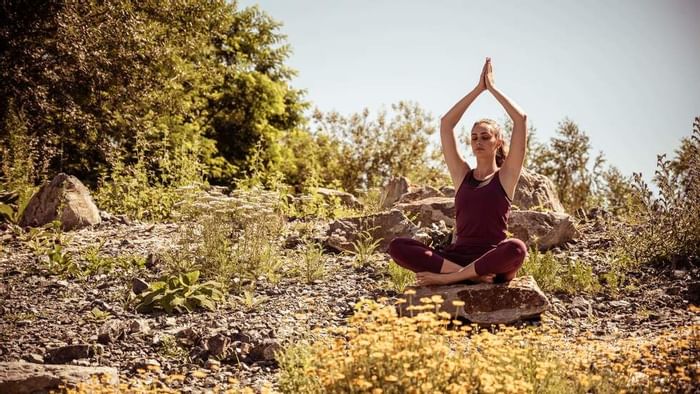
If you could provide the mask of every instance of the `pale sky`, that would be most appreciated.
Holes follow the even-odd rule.
[[[256,4],[284,25],[280,29],[294,51],[286,64],[300,72],[291,85],[307,91],[306,99],[323,111],[336,110],[343,114],[357,112],[367,107],[375,114],[377,110],[402,100],[414,101],[432,113],[437,125],[441,116],[476,85],[486,55],[492,58],[496,86],[525,110],[540,142],[549,140],[561,120],[568,116],[590,137],[593,156],[599,151],[626,175],[641,171],[647,180],[654,174],[657,153],[673,153],[683,136],[690,136],[694,117],[700,114],[700,0],[530,1],[399,1],[377,0],[332,1],[244,0],[238,2],[240,8]],[[470,126],[477,118],[488,117],[501,121],[506,112],[487,91],[468,109],[458,127]],[[475,164],[474,158],[462,147],[469,162]]]

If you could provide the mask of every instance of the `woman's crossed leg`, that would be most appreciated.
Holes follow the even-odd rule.
[[[461,265],[456,261],[449,260],[450,253],[441,253],[419,241],[410,238],[400,237],[393,240],[389,246],[389,254],[398,264],[416,273],[418,284],[423,285],[449,284],[467,280],[485,282],[505,282],[513,279],[522,265],[527,254],[527,247],[521,240],[513,238],[502,241],[494,248],[484,253],[466,266]]]

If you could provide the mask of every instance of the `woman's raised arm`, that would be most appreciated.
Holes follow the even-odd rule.
[[[477,86],[457,103],[441,118],[440,131],[442,151],[456,191],[458,189],[464,177],[470,169],[466,161],[458,152],[454,128],[470,105],[481,93],[487,89],[485,78],[486,72],[486,65],[485,63]]]
[[[488,59],[485,81],[487,88],[504,108],[513,122],[513,129],[508,154],[501,168],[499,177],[504,189],[511,199],[513,198],[524,160],[527,141],[527,115],[515,102],[506,96],[494,86],[493,74],[490,59]]]

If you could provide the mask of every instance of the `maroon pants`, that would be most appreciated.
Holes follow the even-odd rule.
[[[527,253],[527,247],[521,240],[513,238],[504,240],[495,246],[477,247],[471,247],[455,246],[446,250],[436,250],[414,239],[402,237],[398,237],[391,241],[388,252],[397,264],[414,272],[428,271],[440,274],[444,259],[447,259],[459,265],[466,266],[474,262],[477,275],[496,274],[494,282],[502,282],[512,280],[523,263]]]

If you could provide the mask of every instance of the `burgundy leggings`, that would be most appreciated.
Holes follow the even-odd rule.
[[[512,280],[523,263],[527,253],[527,246],[520,240],[514,238],[503,240],[493,248],[488,247],[484,248],[477,247],[465,250],[451,251],[436,250],[414,239],[402,237],[398,237],[391,241],[388,252],[397,264],[414,272],[428,271],[436,273],[440,273],[445,258],[459,265],[466,266],[474,262],[477,275],[496,274],[494,282],[502,282]]]

